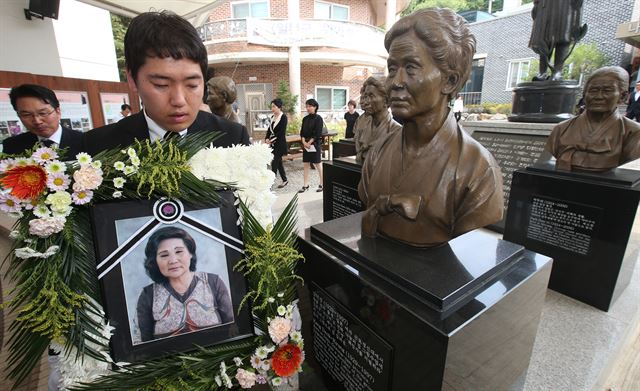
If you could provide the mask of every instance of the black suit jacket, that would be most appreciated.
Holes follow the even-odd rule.
[[[66,148],[66,152],[61,160],[75,160],[75,156],[79,153],[84,151],[83,145],[84,133],[62,126],[62,134],[59,146],[59,148]],[[5,139],[3,142],[3,152],[9,154],[20,154],[32,148],[38,142],[38,138],[34,133],[27,132]]]
[[[640,121],[640,99],[638,100],[635,99],[635,95],[636,91],[632,91],[630,95],[626,111],[626,117],[637,121]]]
[[[136,139],[141,140],[149,139],[150,135],[147,123],[145,118],[143,112],[126,117],[115,123],[94,129],[85,134],[85,149],[89,154],[94,155],[102,151],[120,147],[128,146],[134,143]],[[192,125],[188,127],[188,133],[203,131],[222,131],[224,135],[214,142],[214,146],[227,147],[237,144],[249,145],[249,136],[245,127],[238,123],[232,122],[210,113],[200,111]]]

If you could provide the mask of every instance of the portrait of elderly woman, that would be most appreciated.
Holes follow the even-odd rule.
[[[556,168],[567,170],[604,171],[611,169],[630,161],[640,158],[640,124],[626,117],[618,112],[618,105],[623,104],[626,100],[628,92],[628,74],[623,68],[616,66],[611,66],[598,69],[589,76],[584,88],[585,111],[576,117],[565,121],[555,126],[547,142],[546,148],[556,159]]]
[[[240,122],[238,116],[233,110],[232,105],[236,100],[237,94],[235,83],[231,78],[224,76],[211,77],[207,83],[207,103],[213,113],[234,122]]]
[[[393,118],[389,112],[389,104],[383,78],[368,77],[363,84],[361,90],[360,104],[364,114],[357,119],[354,126],[354,139],[356,151],[356,161],[360,163],[364,161],[369,150],[381,139],[389,133],[399,130],[402,127]]]
[[[448,106],[449,102],[463,86],[469,75],[476,42],[463,19],[450,9],[422,9],[399,20],[386,34],[384,44],[389,53],[386,85],[393,116],[403,121],[402,129],[387,135],[369,152],[363,166],[359,194],[366,207],[362,222],[363,236],[379,235],[417,247],[429,247],[438,245],[469,231],[499,221],[503,212],[502,180],[500,168],[491,154],[460,127]]]
[[[183,229],[171,226],[158,229],[149,238],[145,248],[144,266],[148,276],[155,282],[143,288],[137,303],[137,321],[142,342],[181,334],[232,322],[234,318],[229,291],[220,277],[216,274],[196,271],[197,260],[195,240]]]

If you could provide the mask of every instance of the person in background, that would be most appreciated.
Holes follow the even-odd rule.
[[[627,104],[626,117],[632,119],[636,121],[640,121],[640,81],[635,83],[635,91],[629,94],[629,98]]]
[[[271,146],[273,155],[273,159],[271,165],[272,171],[277,175],[279,171],[282,181],[278,188],[284,188],[288,183],[283,163],[283,156],[287,154],[286,132],[288,120],[286,114],[282,113],[283,101],[279,98],[275,98],[271,103],[271,110],[273,114],[265,138],[265,142]]]
[[[353,131],[355,123],[359,116],[359,113],[355,111],[356,107],[356,102],[353,100],[349,100],[348,105],[348,112],[344,113],[344,118],[346,121],[346,125],[345,138],[354,138],[354,131]]]
[[[240,144],[249,145],[249,136],[244,125],[229,121],[216,115],[199,110],[204,94],[205,87],[204,76],[207,72],[208,60],[206,49],[193,25],[180,16],[165,11],[143,13],[132,19],[124,39],[125,60],[129,88],[140,96],[145,108],[142,111],[125,118],[118,122],[94,129],[85,134],[85,149],[92,155],[104,150],[132,145],[136,140],[150,139],[154,141],[175,135],[181,136],[202,131],[218,131],[224,134],[213,142],[214,146],[225,147]]]
[[[308,99],[305,104],[308,115],[303,118],[300,134],[303,147],[303,161],[304,169],[303,178],[304,182],[303,186],[299,191],[301,194],[309,189],[309,173],[312,163],[319,174],[319,185],[316,191],[319,192],[323,191],[323,179],[321,158],[322,131],[324,123],[321,116],[317,114],[319,107],[318,102],[314,99]]]
[[[207,101],[212,113],[216,114],[230,121],[240,123],[237,113],[233,110],[232,104],[236,101],[237,93],[234,81],[230,78],[225,76],[217,76],[208,80],[207,85],[207,90],[208,96]]]
[[[122,118],[125,118],[131,115],[132,114],[132,110],[130,105],[125,103],[121,105],[121,110],[120,114],[122,115]]]
[[[11,103],[18,116],[28,131],[3,140],[3,152],[7,154],[20,154],[34,147],[37,141],[48,147],[55,146],[66,150],[63,155],[62,160],[74,160],[76,155],[83,151],[83,133],[62,126],[60,122],[61,116],[60,104],[54,92],[43,86],[31,84],[25,84],[12,88],[9,95]]]
[[[454,102],[453,107],[453,111],[456,122],[459,122],[461,118],[462,113],[464,109],[463,99],[461,95],[459,94],[458,94],[455,101]]]

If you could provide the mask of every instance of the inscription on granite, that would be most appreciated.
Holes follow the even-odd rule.
[[[388,390],[392,349],[389,345],[320,288],[314,285],[312,300],[313,310],[313,343],[315,357],[329,375],[347,391],[376,390]]]
[[[547,136],[521,134],[495,133],[491,132],[475,131],[471,136],[482,144],[486,149],[490,151],[501,167],[503,179],[504,209],[506,213],[511,188],[512,174],[515,170],[530,166],[537,162],[544,150],[546,144]]]
[[[334,181],[332,188],[332,195],[333,204],[332,219],[334,219],[350,215],[357,213],[363,210],[362,202],[359,198],[357,189],[345,185]]]
[[[601,216],[601,209],[591,206],[563,201],[550,198],[545,198],[534,195],[532,199],[532,204],[528,227],[526,233],[527,238],[548,244],[581,255],[588,255],[593,235]]]

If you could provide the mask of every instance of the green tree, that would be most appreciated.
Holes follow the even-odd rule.
[[[590,75],[595,70],[606,65],[609,61],[606,55],[599,49],[595,43],[578,43],[566,61],[563,70],[562,75],[565,80],[577,80],[581,81]],[[535,59],[530,65],[527,79],[531,81],[538,72],[539,64],[539,60]],[[552,64],[554,60],[552,57]]]
[[[110,13],[113,34],[117,60],[118,68],[121,81],[126,81],[126,72],[124,50],[124,37],[128,28],[131,19],[126,17]]]
[[[284,80],[279,80],[277,87],[276,97],[281,99],[283,102],[283,106],[282,111],[292,117],[298,114],[295,112],[296,104],[298,100],[298,96],[291,93],[288,83]]]
[[[436,7],[445,8],[450,8],[455,11],[472,10],[487,11],[489,7],[489,0],[411,0],[409,6],[402,12],[402,16],[408,15],[419,9]],[[492,7],[492,13],[503,9],[503,4],[504,0],[493,0]]]

